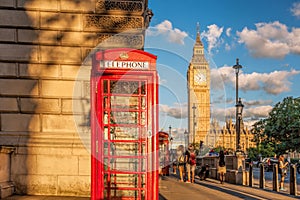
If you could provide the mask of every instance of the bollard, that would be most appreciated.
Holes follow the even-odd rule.
[[[291,165],[290,168],[290,194],[293,195],[297,195],[297,185],[296,170],[296,165]]]
[[[259,188],[260,188],[264,189],[265,187],[265,180],[264,171],[264,167],[263,163],[260,163],[259,167],[260,165],[260,171],[259,184]]]
[[[277,164],[273,164],[273,191],[279,192],[277,191],[279,191],[278,182],[278,165]]]
[[[249,166],[249,186],[252,187],[253,187],[253,166],[252,162]]]

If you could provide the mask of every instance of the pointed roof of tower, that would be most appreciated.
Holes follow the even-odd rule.
[[[203,46],[200,35],[200,26],[198,21],[197,24],[197,32],[196,41],[196,45],[200,45]]]

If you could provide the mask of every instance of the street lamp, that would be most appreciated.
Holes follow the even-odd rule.
[[[189,138],[189,131],[188,133],[186,129],[184,132],[185,144],[185,148],[187,149],[188,148]]]
[[[172,128],[170,124],[169,126],[169,133],[170,147],[170,151],[171,155],[170,153],[171,160],[172,158],[172,143],[173,139],[171,135],[171,130]]]
[[[239,64],[239,60],[237,57],[236,62],[236,64],[232,67],[235,69],[236,77],[236,151],[240,150],[240,132],[239,128],[240,130],[238,119],[238,105],[237,107],[238,103],[238,80],[239,70],[243,67]]]
[[[195,104],[194,103],[192,108],[193,110],[193,144],[195,144],[195,132],[196,124],[195,120],[196,116],[195,112],[196,108]]]
[[[236,78],[236,105],[238,102],[238,80],[239,70],[243,67],[239,64],[239,60],[237,57],[236,61],[236,65],[233,66],[234,70],[235,68]]]
[[[244,105],[243,106],[242,102],[240,97],[237,104],[236,103],[237,117],[236,127],[237,141],[237,145],[236,150],[237,152],[241,150],[240,141],[240,131],[242,116],[243,109]]]

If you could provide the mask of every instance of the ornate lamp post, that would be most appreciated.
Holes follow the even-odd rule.
[[[242,114],[244,105],[242,104],[241,99],[240,97],[237,104],[236,103],[237,117],[236,129],[237,137],[237,146],[236,151],[238,151],[236,152],[241,151],[240,140],[240,134],[241,126]]]
[[[233,66],[234,70],[235,68],[236,78],[236,105],[238,102],[238,80],[239,70],[243,67],[239,64],[239,60],[237,57],[236,61],[236,65]]]
[[[238,120],[238,105],[237,107],[238,103],[238,80],[239,70],[243,67],[239,64],[239,60],[237,57],[236,62],[236,64],[232,67],[235,69],[236,77],[236,151],[240,151],[240,126]]]
[[[184,132],[185,144],[185,148],[188,148],[189,138],[189,131],[188,133],[186,129]]]
[[[170,158],[172,162],[173,157],[171,156],[173,156],[172,147],[172,143],[173,139],[171,134],[171,130],[172,128],[170,124],[169,127],[169,133],[170,147]]]

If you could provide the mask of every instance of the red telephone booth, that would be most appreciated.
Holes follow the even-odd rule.
[[[162,175],[169,175],[170,160],[169,145],[169,134],[165,132],[161,131],[159,131],[159,167],[159,174]]]
[[[158,127],[158,78],[156,68],[156,56],[140,50],[128,49],[123,48],[121,49],[115,49],[99,51],[94,54],[92,66],[91,81],[91,119],[92,135],[91,139],[92,159],[92,179],[91,200],[108,199],[158,199],[158,156],[159,148],[157,131]]]

